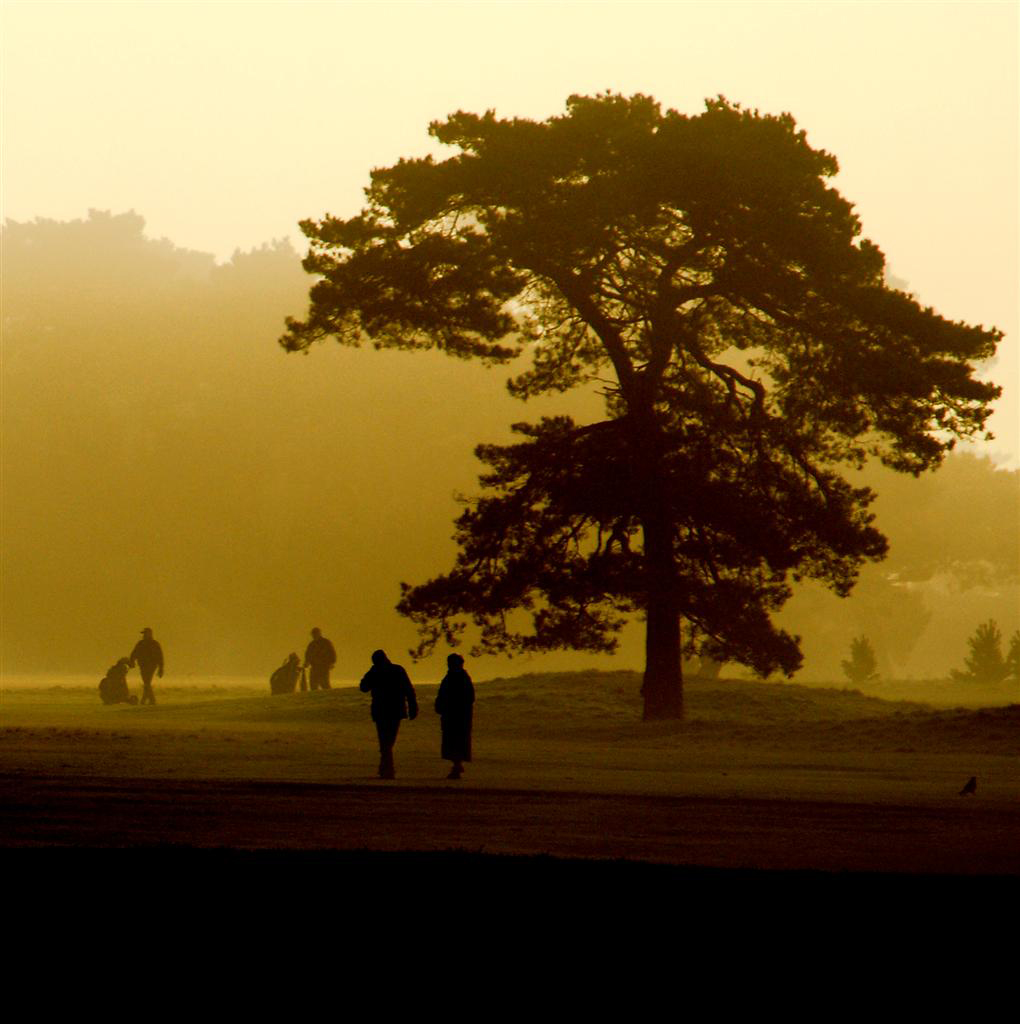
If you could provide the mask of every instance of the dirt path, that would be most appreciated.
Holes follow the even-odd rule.
[[[621,795],[523,790],[441,789],[379,783],[337,785],[219,780],[137,780],[18,773],[0,776],[0,845],[7,847],[159,847],[295,850],[462,851],[616,859],[728,868],[964,874],[1020,874],[1020,806],[987,805],[963,800],[942,807],[793,800]]]

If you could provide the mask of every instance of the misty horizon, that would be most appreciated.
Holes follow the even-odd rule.
[[[505,393],[506,369],[493,371],[430,353],[390,353],[327,346],[308,358],[282,352],[276,343],[284,318],[304,308],[308,282],[291,245],[275,241],[224,263],[146,236],[140,215],[95,212],[87,221],[9,223],[4,231],[5,271],[4,393],[4,673],[103,670],[147,623],[167,645],[168,683],[187,674],[266,675],[319,624],[338,646],[337,678],[359,679],[372,649],[382,646],[424,680],[441,674],[438,658],[414,666],[406,656],[414,630],[394,612],[399,582],[433,575],[449,559],[456,493],[473,493],[480,466],[471,454],[476,442],[504,439],[523,407]],[[959,453],[941,470],[916,481],[886,473],[876,508],[893,544],[889,561],[867,568],[854,594],[844,601],[806,589],[779,618],[803,636],[807,663],[797,679],[839,680],[839,663],[854,635],[871,634],[887,676],[937,677],[962,661],[966,638],[980,621],[996,617],[1007,636],[1017,626],[1016,531],[1008,532],[1020,473]],[[642,654],[637,629],[630,626],[616,657],[562,653],[514,659],[479,658],[480,677],[580,667],[637,668]],[[959,523],[947,518],[926,553],[924,537],[903,518],[956,488]],[[988,523],[968,550],[961,527],[967,521]],[[971,479],[986,493],[987,516],[973,499]],[[951,566],[968,558],[975,563],[962,578]],[[166,344],[167,315],[175,317],[174,344]]]

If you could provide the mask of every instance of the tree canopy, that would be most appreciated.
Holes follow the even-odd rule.
[[[456,644],[467,622],[480,627],[480,645],[486,650],[612,649],[622,621],[635,611],[646,618],[645,717],[672,717],[682,713],[681,652],[685,648],[746,662],[760,672],[793,672],[801,661],[797,641],[770,621],[798,577],[816,578],[840,594],[848,593],[864,560],[881,558],[887,547],[868,510],[873,492],[850,484],[839,471],[875,457],[894,469],[915,473],[935,467],[956,438],[980,435],[997,387],[975,379],[973,362],[992,356],[1001,332],[948,321],[885,283],[883,253],[863,237],[853,208],[828,182],[839,170],[834,156],[812,148],[790,115],[765,116],[718,98],[696,117],[663,110],[648,96],[570,97],[565,114],[540,122],[460,112],[430,126],[430,135],[459,151],[447,160],[414,159],[372,172],[365,209],[353,218],[302,222],[311,245],[304,269],[317,276],[306,320],[290,320],[281,344],[295,352],[329,336],[349,345],[441,350],[458,357],[504,364],[527,352],[530,364],[508,384],[520,399],[587,386],[604,394],[606,418],[582,425],[562,415],[515,427],[522,441],[481,447],[483,496],[470,502],[456,524],[460,552],[451,573],[405,590],[399,608],[419,624],[425,651],[441,640]]]

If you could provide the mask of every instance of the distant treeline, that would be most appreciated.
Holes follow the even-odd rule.
[[[268,672],[318,624],[337,642],[340,676],[359,675],[373,647],[410,647],[415,631],[394,614],[400,580],[420,581],[447,567],[456,493],[473,491],[478,468],[471,451],[478,439],[501,441],[522,410],[503,390],[499,373],[436,356],[332,349],[311,359],[285,354],[276,343],[286,316],[303,314],[309,282],[291,245],[278,241],[218,265],[212,257],[146,237],[140,215],[91,212],[86,221],[10,223],[3,230],[2,622],[4,667],[12,671],[100,668],[128,650],[141,626],[153,626],[166,646],[168,671]],[[938,473],[917,479],[871,469],[862,478],[877,490],[877,522],[892,542],[889,559],[866,570],[853,596],[844,602],[813,588],[798,592],[781,618],[802,639],[807,662],[800,678],[837,678],[852,637],[869,636],[884,674],[942,676],[960,662],[976,623],[995,617],[1007,636],[1020,625],[1020,473],[997,471],[989,460],[958,453]],[[638,664],[636,637],[626,638],[617,664]],[[549,660],[560,667],[579,660],[566,653]]]

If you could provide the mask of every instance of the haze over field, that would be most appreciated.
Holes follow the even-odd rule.
[[[790,110],[815,144],[835,152],[843,168],[836,182],[908,288],[948,317],[1001,327],[1007,334],[989,374],[1005,387],[990,441],[919,481],[877,473],[879,523],[893,542],[889,560],[868,570],[849,601],[803,592],[782,615],[804,637],[805,677],[837,679],[850,637],[870,634],[886,674],[941,676],[960,664],[976,623],[995,617],[1007,636],[1020,625],[1017,310],[1017,10],[1014,5],[274,4],[31,4],[3,4],[4,233],[3,334],[3,670],[104,670],[150,624],[167,649],[169,672],[268,673],[319,624],[338,646],[338,676],[356,678],[378,645],[401,657],[415,635],[393,610],[400,580],[418,582],[450,564],[454,493],[475,490],[474,444],[507,439],[509,423],[546,412],[541,401],[522,408],[501,387],[508,373],[439,356],[320,347],[311,357],[287,356],[275,345],[286,315],[303,315],[309,282],[297,260],[297,219],[356,212],[370,168],[431,149],[425,126],[458,108],[540,118],[559,112],[570,92],[645,91],[666,105],[692,111],[716,93],[769,112]],[[641,638],[631,632],[616,662],[564,654],[542,658],[542,667],[638,667]],[[482,675],[532,667],[485,658]],[[583,419],[587,397],[578,396],[572,412]],[[417,671],[438,679],[437,663]]]
[[[284,314],[302,303],[307,284],[293,251],[285,245],[264,248],[217,267],[211,257],[147,239],[139,216],[94,214],[85,222],[8,226],[5,235],[4,436],[4,652],[6,672],[102,669],[133,645],[137,628],[151,624],[166,645],[170,672],[268,675],[292,648],[302,651],[310,625],[319,624],[339,648],[338,677],[359,678],[375,645],[402,652],[414,641],[413,628],[393,612],[399,582],[434,575],[451,558],[455,492],[472,492],[479,467],[471,452],[476,440],[501,440],[522,409],[500,386],[507,373],[429,353],[410,355],[323,347],[307,358],[284,354],[274,342]],[[798,595],[782,616],[803,638],[808,661],[802,678],[840,678],[839,665],[853,635],[870,635],[885,673],[940,677],[962,662],[966,639],[978,622],[996,616],[1007,637],[1017,625],[1020,474],[962,454],[921,480],[876,470],[879,522],[893,540],[888,560],[867,568],[855,595],[843,602],[816,589]],[[638,666],[641,637],[631,634],[617,660],[549,654],[542,664]],[[529,667],[486,657],[477,668],[487,674]]]

